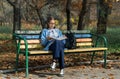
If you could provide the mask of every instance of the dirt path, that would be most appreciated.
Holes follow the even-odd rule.
[[[77,68],[71,67],[73,68],[65,68],[65,73],[64,77],[60,77],[58,76],[58,72],[50,72],[52,71],[46,72],[42,70],[43,71],[36,71],[36,73],[32,73],[29,75],[29,79],[120,79],[120,69],[111,69],[97,68],[89,68],[91,67],[85,68],[81,68],[77,67],[79,68],[75,67]],[[0,77],[0,79],[25,79],[23,74],[19,74],[19,76],[15,76],[14,74],[1,74]]]
[[[49,70],[51,69],[48,68],[40,70],[42,69],[38,69],[32,70],[31,69],[30,74],[28,79],[120,79],[120,63],[119,61],[117,62],[110,62],[106,65],[108,65],[108,69],[103,68],[99,66],[93,66],[95,67],[82,65],[78,66],[74,66],[66,67],[65,69],[65,73],[64,77],[59,77],[58,74],[59,73],[59,69],[55,69],[57,70],[54,72]],[[23,77],[25,76],[24,73],[25,72],[20,72],[16,75],[17,74],[13,73],[0,74],[0,79],[27,79]]]

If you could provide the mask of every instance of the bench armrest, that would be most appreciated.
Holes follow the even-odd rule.
[[[99,42],[101,42],[102,40],[104,47],[107,47],[108,46],[106,37],[102,36],[103,35],[91,34],[96,37],[95,42],[95,47],[98,47]]]
[[[24,42],[26,55],[28,55],[28,44],[26,38],[25,38],[20,35],[18,35],[14,33],[13,36],[16,42],[17,49],[17,53],[20,53],[21,48],[20,50],[21,40],[25,41]]]

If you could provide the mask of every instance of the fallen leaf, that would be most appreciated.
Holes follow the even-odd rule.
[[[110,76],[114,76],[114,74],[110,74],[112,73],[108,74]]]
[[[6,79],[11,79],[10,76],[7,76]]]
[[[50,76],[48,76],[47,79],[52,79],[52,77]]]
[[[116,79],[114,77],[110,77],[109,79]]]

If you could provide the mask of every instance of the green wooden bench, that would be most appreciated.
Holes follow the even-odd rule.
[[[32,31],[26,31],[22,30],[20,31],[16,31],[13,35],[15,40],[17,52],[16,53],[16,72],[18,68],[19,55],[22,54],[25,56],[25,63],[26,67],[25,65],[26,71],[26,77],[28,77],[29,71],[29,60],[28,58],[31,54],[32,56],[37,55],[49,55],[53,53],[50,51],[44,51],[42,46],[40,42],[40,31],[36,31],[30,30]],[[103,51],[104,67],[106,67],[106,59],[107,55],[106,57],[107,45],[107,41],[105,37],[103,36],[92,34],[90,31],[86,30],[76,31],[78,30],[72,30],[73,33],[75,33],[76,43],[77,48],[75,49],[70,49],[64,50],[65,54],[68,54],[83,53],[87,52],[90,53],[88,52],[92,53],[91,61],[90,64],[94,63],[93,62],[93,59],[95,55],[95,52],[100,53],[102,52],[100,51]],[[67,33],[67,31],[63,31],[63,35],[65,33]]]

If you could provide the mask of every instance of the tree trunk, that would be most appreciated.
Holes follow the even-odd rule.
[[[67,21],[67,30],[71,30],[72,25],[70,19],[70,8],[71,0],[67,0],[66,9]]]
[[[83,0],[82,4],[82,8],[79,15],[79,18],[77,30],[83,30],[84,28],[83,23],[84,17],[86,12],[87,0]]]
[[[98,0],[98,18],[97,29],[97,33],[100,34],[105,34],[107,29],[107,21],[109,12],[107,11],[109,11],[109,7],[107,3],[105,3],[105,0]]]
[[[17,0],[14,2],[13,2],[9,0],[7,0],[10,5],[11,3],[11,6],[13,6],[14,13],[13,18],[14,16],[13,23],[13,32],[14,34],[15,30],[20,30],[21,28],[21,9],[20,5],[21,7],[20,2],[22,0]]]
[[[38,8],[36,8],[36,11],[39,18],[40,24],[41,22],[42,29],[45,28],[45,22],[44,18],[42,18]]]
[[[18,7],[14,6],[14,19],[13,28],[13,32],[14,34],[15,30],[21,30],[21,18],[20,7]]]

